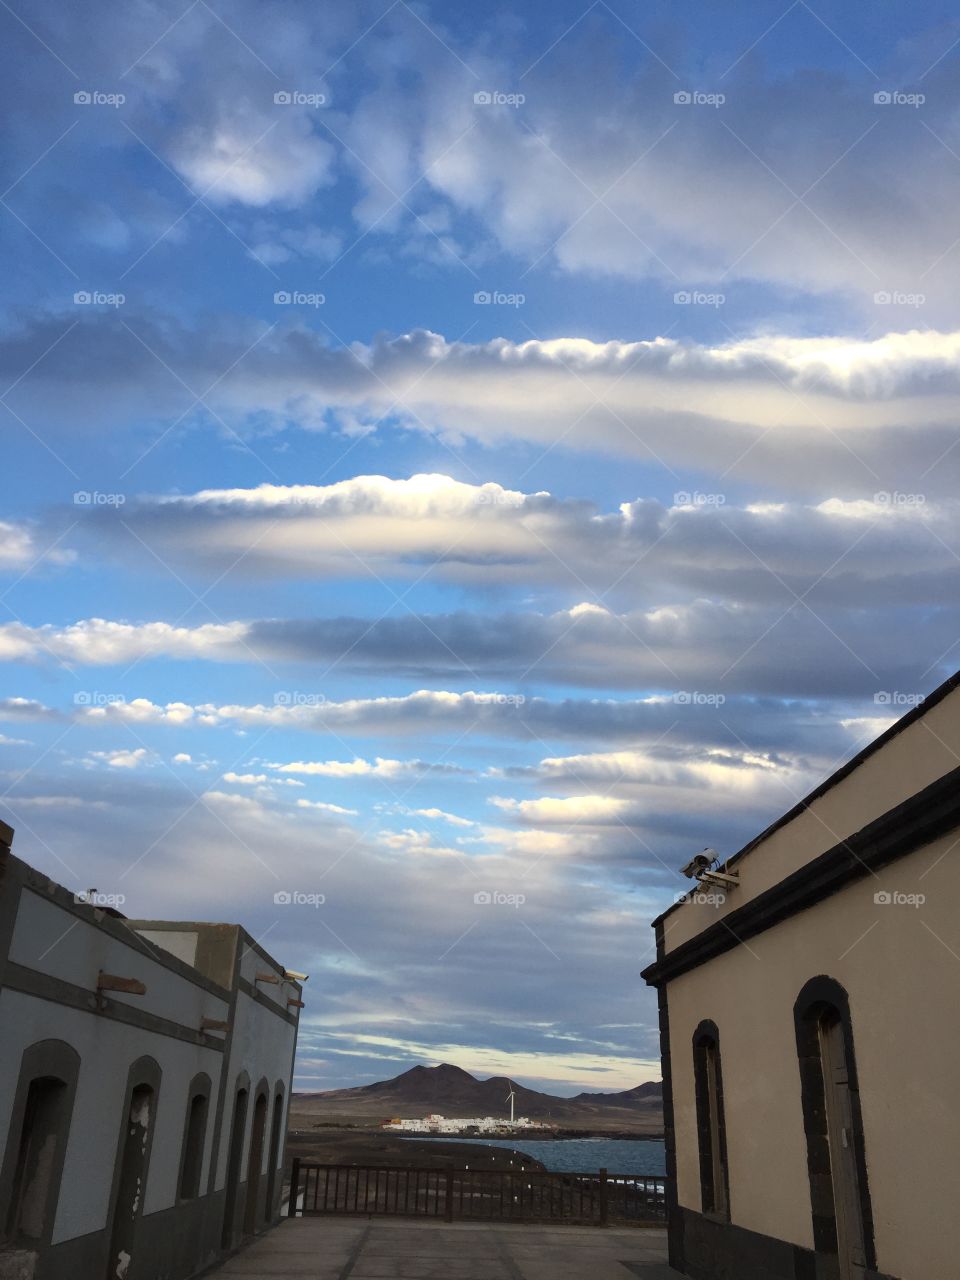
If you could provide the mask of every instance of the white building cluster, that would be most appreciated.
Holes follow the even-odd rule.
[[[406,1119],[396,1118],[382,1125],[383,1129],[412,1133],[451,1135],[480,1133],[494,1135],[514,1133],[518,1131],[548,1130],[549,1126],[525,1117],[519,1117],[512,1121],[489,1116],[480,1118],[448,1118],[438,1114],[430,1114],[423,1118]]]

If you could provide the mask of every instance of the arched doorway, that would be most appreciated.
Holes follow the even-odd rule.
[[[795,1014],[815,1247],[823,1263],[820,1274],[840,1280],[862,1280],[868,1270],[875,1269],[872,1216],[866,1173],[865,1146],[847,992],[831,978],[819,977],[806,984],[795,1006]]]
[[[283,1085],[277,1084],[273,1107],[273,1112],[269,1150],[267,1178],[267,1189],[263,1217],[266,1224],[272,1222],[275,1211],[276,1188],[278,1169],[282,1145],[282,1134],[281,1129],[283,1120],[284,1100]]]
[[[240,1083],[236,1091],[232,1118],[226,1182],[223,1224],[221,1242],[223,1248],[228,1249],[232,1247],[239,1186],[248,1097],[248,1089]]]
[[[264,1149],[267,1108],[267,1095],[265,1090],[258,1089],[254,1107],[247,1175],[247,1179],[243,1228],[245,1234],[254,1235],[258,1225],[258,1207]]]
[[[115,1172],[111,1234],[106,1273],[108,1280],[132,1280],[137,1270],[136,1244],[138,1227],[144,1206],[161,1068],[151,1059],[144,1059],[134,1064],[129,1077],[123,1127],[121,1132]]]

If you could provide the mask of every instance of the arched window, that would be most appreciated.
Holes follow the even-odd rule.
[[[837,1256],[839,1276],[844,1280],[876,1268],[871,1205],[867,1180],[865,1146],[848,995],[842,986],[831,978],[821,975],[805,984],[794,1007],[815,1250]]]
[[[180,1199],[191,1199],[199,1196],[211,1087],[210,1077],[205,1073],[200,1073],[192,1080],[189,1088],[182,1148],[178,1195]]]
[[[47,1040],[30,1046],[23,1054],[19,1080],[12,1111],[0,1181],[0,1201],[8,1206],[3,1232],[10,1242],[34,1245],[49,1243],[53,1228],[69,1129],[81,1060],[74,1049],[63,1041]]]
[[[237,1077],[234,1093],[227,1164],[227,1171],[221,1241],[223,1249],[232,1248],[235,1242],[235,1226],[238,1204],[242,1155],[244,1143],[247,1110],[250,1086],[249,1075],[244,1071]]]
[[[275,1086],[270,1140],[267,1189],[264,1211],[264,1221],[271,1222],[276,1211],[275,1201],[276,1197],[278,1166],[282,1157],[283,1146],[284,1084],[278,1081]]]
[[[110,1242],[107,1271],[108,1280],[134,1273],[139,1269],[138,1241],[139,1227],[147,1194],[150,1161],[162,1071],[153,1057],[144,1056],[134,1062],[129,1070],[115,1161],[110,1222]]]
[[[268,1109],[269,1085],[265,1078],[258,1083],[255,1094],[247,1170],[246,1196],[244,1209],[243,1226],[245,1234],[252,1235],[256,1232],[258,1225],[264,1218],[260,1207],[261,1179],[263,1163]]]
[[[701,1186],[702,1211],[729,1220],[729,1192],[719,1034],[714,1022],[704,1021],[697,1028],[693,1038],[694,1073]]]

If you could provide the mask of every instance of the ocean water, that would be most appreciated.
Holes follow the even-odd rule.
[[[663,1140],[614,1140],[599,1138],[529,1140],[519,1137],[515,1139],[470,1139],[486,1146],[522,1151],[541,1162],[548,1171],[567,1172],[594,1172],[604,1167],[612,1174],[653,1175],[661,1176],[665,1174],[665,1149]],[[417,1140],[438,1142],[463,1141],[463,1138],[417,1135]]]

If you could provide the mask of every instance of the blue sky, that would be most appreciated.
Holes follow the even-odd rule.
[[[365,1084],[419,1061],[449,1060],[561,1091],[625,1087],[658,1075],[655,1001],[635,977],[652,952],[650,922],[684,886],[675,870],[704,844],[731,853],[955,669],[960,521],[956,437],[960,26],[947,5],[758,3],[730,12],[704,5],[333,5],[178,2],[75,8],[43,3],[4,7],[4,284],[0,326],[5,506],[0,523],[0,801],[20,855],[69,886],[122,895],[127,914],[240,920],[288,965],[311,972],[297,1075],[303,1088]]]

